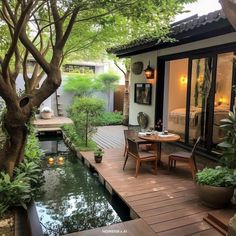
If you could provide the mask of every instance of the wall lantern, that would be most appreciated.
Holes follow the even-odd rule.
[[[144,72],[146,79],[154,79],[154,70],[151,66],[150,68],[150,60],[149,63],[147,67],[144,71]]]

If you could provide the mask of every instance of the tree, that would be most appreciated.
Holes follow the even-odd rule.
[[[219,1],[222,6],[222,8],[226,16],[234,28],[235,30],[236,28],[236,1],[234,0],[221,0]]]
[[[130,59],[126,59],[128,58],[124,59],[123,58],[123,63],[125,66],[124,70],[115,59],[115,64],[119,70],[123,73],[125,80],[125,84],[124,99],[123,116],[123,123],[124,125],[128,125],[129,123],[129,92],[130,76],[131,72]]]
[[[104,101],[100,99],[85,97],[79,98],[81,97],[75,97],[73,103],[70,108],[69,112],[70,116],[73,121],[76,128],[77,132],[83,141],[87,148],[88,144],[88,141],[92,134],[96,131],[95,126],[95,124],[99,115],[101,115],[104,110]]]
[[[82,74],[78,74],[76,75],[67,77],[64,83],[64,90],[68,92],[72,92],[77,96],[81,97],[86,96],[90,96],[96,89],[95,80],[95,76],[90,74],[88,75]]]
[[[107,29],[113,30],[113,37],[109,37],[111,41],[115,39],[117,43],[119,39],[118,33],[122,31],[127,34],[127,39],[134,35],[147,33],[152,34],[158,33],[164,35],[168,30],[168,24],[172,16],[181,11],[183,3],[192,2],[192,0],[165,0],[161,1],[147,0],[133,0],[129,1],[117,0],[106,0],[102,1],[96,0],[67,1],[61,0],[26,0],[28,1],[0,0],[0,28],[4,33],[1,39],[0,72],[0,95],[6,103],[6,112],[3,119],[3,125],[8,137],[1,153],[0,164],[0,169],[5,169],[8,173],[12,175],[14,167],[22,161],[26,141],[27,129],[27,125],[34,110],[60,86],[61,82],[61,74],[60,67],[67,52],[76,52],[81,46],[89,45],[89,34],[84,35],[82,30],[86,29],[90,33],[90,38],[94,37],[99,40],[100,33]],[[23,94],[17,94],[16,82],[22,69],[25,86],[25,90]],[[77,44],[77,48],[69,50],[69,46],[73,46],[73,40],[76,35],[80,38],[87,42]],[[32,73],[29,73],[27,63],[29,58],[33,58],[35,62]],[[69,38],[69,44],[64,48]],[[114,31],[120,27],[119,32]],[[45,74],[45,79],[41,82]],[[87,37],[79,37],[81,35]],[[40,89],[36,89],[40,85]]]
[[[118,84],[119,78],[119,76],[112,72],[107,72],[109,73],[104,73],[99,75],[97,79],[98,86],[97,87],[97,88],[106,93],[107,97],[107,104],[108,110],[110,110],[111,102],[111,92],[114,91],[114,90]]]

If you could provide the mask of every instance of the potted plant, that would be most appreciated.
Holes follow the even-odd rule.
[[[41,117],[44,119],[48,119],[52,118],[53,114],[53,112],[51,108],[49,107],[43,107],[41,111]]]
[[[230,201],[233,196],[234,190],[235,185],[236,187],[236,170],[230,169],[226,167],[216,166],[218,167],[212,168],[206,168],[196,174],[196,180],[198,188],[199,195],[204,204],[214,208],[221,208],[227,205]]]
[[[96,163],[101,163],[104,152],[103,149],[99,148],[97,148],[94,152],[94,158]]]

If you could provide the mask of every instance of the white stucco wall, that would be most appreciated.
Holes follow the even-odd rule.
[[[158,50],[157,53],[158,56],[162,56],[180,53],[199,49],[204,48],[220,45],[229,43],[236,42],[236,32],[232,32],[234,33],[231,33],[215,37],[207,39],[201,40],[194,42],[180,45],[163,49]]]
[[[153,128],[154,124],[155,111],[154,106],[155,108],[156,93],[156,76],[157,58],[157,54],[156,52],[152,52],[150,53],[146,53],[131,57],[131,65],[135,62],[139,61],[143,62],[143,69],[147,69],[146,68],[150,60],[150,66],[155,70],[155,74],[154,79],[146,80],[145,76],[143,71],[140,75],[136,75],[133,73],[131,74],[130,93],[130,105],[129,120],[129,124],[132,125],[138,125],[137,118],[137,114],[140,112],[145,112],[149,117],[149,122],[148,126]],[[151,105],[146,105],[135,103],[134,102],[134,84],[137,83],[151,83],[152,85],[152,100]]]

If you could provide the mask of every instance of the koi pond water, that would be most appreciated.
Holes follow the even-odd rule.
[[[82,161],[77,158],[65,145],[62,141],[41,141],[41,147],[46,153],[43,163],[45,179],[45,183],[42,190],[43,190],[35,201],[38,216],[43,229],[44,235],[62,235],[74,232],[115,224],[128,219],[127,215],[129,215],[118,199],[112,197],[109,193],[99,181],[96,173],[94,173],[85,166]]]

